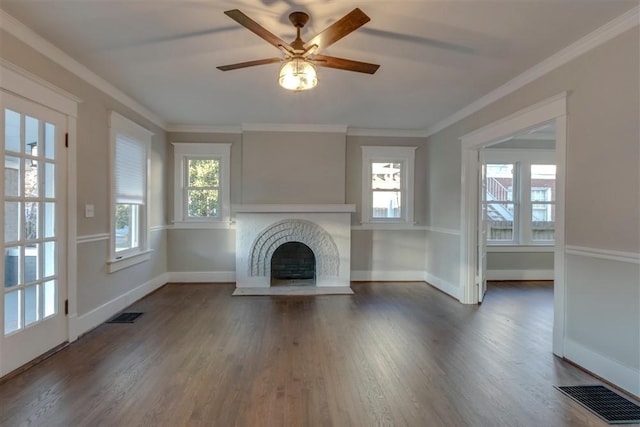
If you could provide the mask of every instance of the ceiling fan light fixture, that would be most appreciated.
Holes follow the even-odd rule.
[[[294,91],[299,91],[308,90],[314,88],[318,82],[316,69],[315,65],[303,58],[293,58],[284,62],[284,63],[280,69],[279,78],[279,83],[283,88]]]

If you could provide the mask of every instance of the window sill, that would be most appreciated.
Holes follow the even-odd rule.
[[[229,229],[234,227],[235,224],[236,223],[228,220],[217,221],[209,221],[203,220],[201,221],[195,220],[191,221],[175,221],[167,228],[174,229]]]
[[[359,225],[353,225],[352,228],[354,230],[414,230],[424,228],[424,227],[419,226],[412,222],[366,222]]]
[[[521,245],[507,244],[487,244],[487,252],[502,253],[553,253],[555,248],[554,244]]]
[[[109,273],[113,273],[132,266],[144,262],[149,261],[151,257],[152,250],[147,250],[132,254],[128,255],[121,258],[113,259],[107,261],[107,269]]]

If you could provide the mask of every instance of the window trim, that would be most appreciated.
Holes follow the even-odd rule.
[[[174,217],[172,223],[179,228],[191,226],[195,224],[205,224],[210,227],[217,228],[228,228],[230,224],[230,161],[231,143],[206,142],[200,143],[172,142],[174,149]],[[187,216],[187,160],[194,159],[215,159],[219,161],[219,216],[198,218]]]
[[[114,111],[111,111],[109,118],[110,150],[110,180],[109,235],[109,257],[107,261],[108,271],[112,273],[142,262],[149,261],[151,252],[149,240],[150,236],[149,227],[150,178],[150,150],[154,133]],[[115,229],[116,198],[115,179],[115,156],[116,142],[119,134],[144,145],[146,161],[145,182],[145,191],[144,204],[139,206],[139,224],[138,247],[127,250],[116,252]]]
[[[514,163],[514,231],[512,240],[487,240],[487,247],[499,247],[503,246],[512,247],[520,246],[525,247],[551,247],[555,246],[555,240],[533,240],[533,236],[531,212],[533,204],[550,204],[555,206],[558,201],[534,203],[531,200],[531,165],[542,164],[556,165],[555,150],[541,149],[499,149],[490,147],[481,151],[481,160],[483,164],[494,163]],[[485,203],[483,194],[480,203]]]
[[[414,175],[415,153],[417,147],[399,146],[362,146],[362,193],[361,216],[361,224],[367,224],[371,225],[376,224],[414,224]],[[375,162],[394,162],[401,163],[401,214],[399,218],[373,218],[372,212],[373,208],[372,203],[371,164]]]

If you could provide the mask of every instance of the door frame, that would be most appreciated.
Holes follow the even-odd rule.
[[[479,300],[476,272],[478,263],[477,250],[478,227],[477,222],[479,205],[478,184],[479,150],[483,147],[518,132],[532,128],[548,122],[554,122],[556,130],[556,236],[554,250],[554,312],[553,335],[553,353],[559,356],[564,356],[566,301],[565,248],[565,190],[567,111],[567,92],[563,92],[464,135],[460,138],[461,142],[461,207],[460,264],[461,302],[468,304],[477,304]]]
[[[67,286],[68,313],[66,321],[67,327],[67,338],[69,342],[76,340],[78,336],[77,325],[77,253],[76,249],[77,231],[77,173],[76,158],[78,105],[83,100],[64,90],[6,60],[0,58],[0,96],[5,92],[15,95],[58,112],[66,116],[67,147],[66,152],[66,180],[63,184],[66,188],[66,195],[65,212],[67,220],[66,225],[66,246],[60,249],[66,259],[66,283],[61,285]]]

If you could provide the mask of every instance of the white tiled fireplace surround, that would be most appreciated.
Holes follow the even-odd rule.
[[[349,289],[350,279],[351,223],[351,213],[355,212],[355,204],[315,204],[293,205],[246,204],[233,206],[236,219],[236,290],[247,289],[270,288],[271,274],[271,258],[275,250],[284,243],[297,242],[305,244],[313,251],[316,261],[316,281],[315,288],[328,290],[342,288]]]

